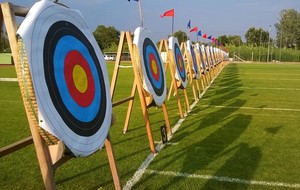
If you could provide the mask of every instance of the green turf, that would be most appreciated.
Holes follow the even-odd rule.
[[[11,64],[11,53],[0,53],[0,65],[3,64]]]
[[[182,124],[171,140],[175,145],[168,145],[157,155],[140,180],[132,189],[285,189],[281,187],[253,185],[238,183],[220,182],[212,179],[208,180],[174,176],[168,176],[150,173],[151,170],[162,172],[167,171],[189,174],[206,175],[261,181],[291,183],[300,183],[300,141],[299,137],[300,131],[300,90],[299,86],[300,78],[300,64],[229,64],[221,73]],[[127,108],[125,104],[112,109],[118,118],[111,130],[111,135],[120,176],[123,187],[133,175],[137,169],[150,153],[146,132],[142,118],[139,99],[137,95],[135,102],[128,133],[122,135],[123,125]],[[59,189],[114,189],[105,151],[102,150],[86,158],[73,159],[56,170],[55,180]],[[32,145],[24,149],[2,158],[0,164],[0,189],[44,189],[34,149]],[[0,147],[6,145],[30,134],[28,128],[23,106],[19,92],[19,88],[16,82],[0,82],[1,97],[0,102],[1,111],[0,120]],[[133,80],[133,73],[131,69],[121,69],[114,100],[116,100],[129,96]],[[160,141],[160,134],[159,127],[164,123],[161,109],[151,108],[149,112],[155,141]],[[177,106],[173,96],[167,103],[170,121],[173,127],[179,118]],[[188,89],[189,101],[193,102],[192,90],[189,85]],[[114,65],[108,63],[107,67],[111,77]],[[12,66],[9,76],[4,77],[16,77]],[[0,77],[5,73],[0,66]],[[168,73],[168,84],[170,84],[170,78]]]

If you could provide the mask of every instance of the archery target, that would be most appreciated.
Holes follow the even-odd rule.
[[[196,44],[197,50],[199,53],[200,57],[201,65],[200,65],[203,70],[203,74],[207,73],[206,72],[206,66],[204,61],[202,49],[199,43]]]
[[[212,51],[212,46],[208,46],[209,55],[211,62],[213,68],[214,65],[214,61]]]
[[[201,47],[202,55],[203,55],[204,63],[205,66],[207,71],[208,71],[210,67],[209,68],[207,57],[206,49],[204,45],[202,43]]]
[[[162,60],[160,54],[158,53],[157,46],[153,42],[150,37],[150,31],[139,26],[134,33],[134,37],[133,44],[137,45],[138,52],[140,56],[140,60],[136,62],[141,64],[142,71],[143,75],[143,85],[144,89],[150,93],[153,97],[154,101],[157,106],[162,105],[165,100],[166,96],[166,81],[164,69],[162,64]]]
[[[172,36],[172,37],[169,38],[169,49],[172,50],[172,54],[173,58],[175,61],[175,78],[181,82],[183,88],[186,88],[188,82],[187,79],[186,70],[183,57],[181,51],[179,47],[177,38],[176,38]]]
[[[192,59],[192,70],[193,70],[195,74],[195,78],[198,79],[199,77],[199,71],[197,63],[196,56],[194,50],[194,49],[190,40],[188,40],[187,43],[187,49],[190,54],[190,55]]]
[[[205,54],[208,67],[208,70],[212,68],[213,66],[210,59],[208,52],[209,54],[208,50],[209,51],[208,49],[210,48],[207,46],[203,48],[205,49],[204,50]]]
[[[25,44],[36,97],[38,106],[39,125],[43,128],[51,133],[64,142],[74,155],[80,157],[89,155],[101,148],[108,134],[111,122],[112,107],[109,90],[109,83],[104,58],[93,36],[90,32],[85,22],[79,12],[48,1],[40,1],[33,6],[17,32],[22,38]]]

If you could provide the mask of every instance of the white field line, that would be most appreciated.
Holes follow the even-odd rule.
[[[241,79],[254,80],[269,80],[284,81],[299,81],[300,79],[288,79],[274,78],[252,78],[244,77],[246,78],[242,77],[237,79]]]
[[[210,107],[221,108],[236,109],[242,109],[257,110],[263,110],[278,111],[287,111],[300,112],[300,109],[296,109],[280,108],[265,108],[267,107],[263,108],[247,107],[231,106],[225,106],[209,105],[199,105],[202,107]]]
[[[196,179],[213,180],[221,182],[226,182],[243,184],[254,185],[258,185],[275,187],[279,187],[296,188],[300,188],[300,184],[298,183],[293,184],[281,182],[260,181],[254,180],[247,180],[238,178],[234,178],[222,176],[205,175],[201,175],[193,174],[183,173],[168,171],[159,171],[146,169],[146,173],[153,174],[165,175],[170,176],[179,177],[192,178]]]
[[[0,81],[2,81],[15,82],[19,80],[16,78],[0,78]]]
[[[166,144],[162,144],[162,142],[160,142],[155,148],[157,151],[157,153],[155,154],[150,153],[146,159],[140,166],[134,174],[132,178],[126,182],[126,184],[124,188],[123,186],[123,190],[129,190],[139,181],[142,176],[146,171],[146,170],[149,165],[153,160],[158,153],[163,149]],[[172,134],[176,134],[175,133],[179,128],[183,122],[186,118],[187,114],[184,115],[186,116],[182,119],[179,119],[178,121],[172,129]],[[217,76],[216,76],[202,93],[201,92],[200,99],[204,95],[206,91],[211,85],[214,81]],[[197,105],[198,101],[196,101],[190,106],[190,110],[187,112],[191,112],[193,108]],[[168,136],[168,140],[170,140],[172,137],[173,136]]]
[[[261,90],[280,90],[295,91],[300,91],[300,89],[298,88],[276,88],[260,87],[237,87],[221,86],[214,86],[214,88],[221,89],[246,89]]]
[[[271,75],[286,76],[299,76],[300,74],[295,73],[293,74],[289,74],[281,73],[283,74],[277,73],[244,73],[242,74],[249,75],[257,75],[255,76],[260,75]]]

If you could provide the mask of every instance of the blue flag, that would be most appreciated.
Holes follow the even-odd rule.
[[[208,38],[207,36],[207,39],[211,39],[212,38],[211,34]]]
[[[201,31],[200,29],[199,32],[197,34],[198,36],[202,36]]]
[[[187,25],[187,28],[190,29],[191,29],[191,19],[190,19]]]

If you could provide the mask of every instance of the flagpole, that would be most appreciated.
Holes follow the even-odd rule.
[[[139,10],[140,16],[141,27],[143,27],[143,20],[142,11],[141,4],[141,0],[138,1],[139,6]]]
[[[172,18],[172,37],[174,33],[174,19],[175,15],[173,15]]]

